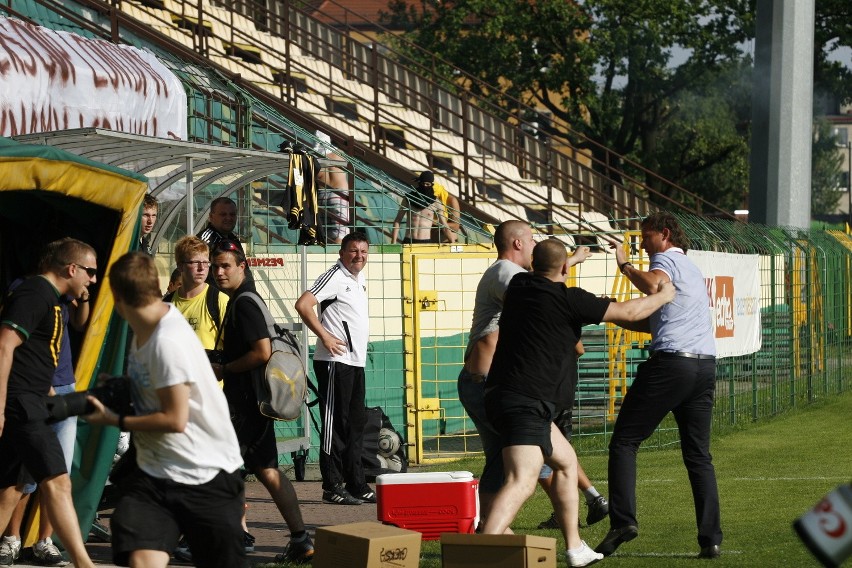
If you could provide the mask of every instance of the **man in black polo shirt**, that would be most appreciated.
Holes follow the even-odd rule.
[[[87,288],[97,280],[96,251],[84,242],[68,238],[56,246],[42,273],[23,282],[6,299],[0,319],[0,443],[0,526],[5,527],[21,495],[18,484],[22,468],[28,473],[23,476],[24,483],[35,481],[46,496],[45,506],[52,522],[75,566],[82,567],[94,566],[85,550],[71,495],[71,483],[62,449],[57,436],[46,422],[48,415],[46,400],[50,392],[64,330],[59,298],[63,295],[78,299],[88,296]]]
[[[513,277],[507,290],[499,326],[499,336],[486,387],[486,410],[490,421],[497,426],[502,441],[505,483],[496,496],[484,529],[485,534],[502,534],[510,525],[521,506],[533,493],[542,463],[547,463],[553,470],[552,491],[554,509],[565,539],[568,566],[586,566],[602,559],[602,555],[594,552],[580,539],[578,525],[577,458],[572,447],[553,422],[562,409],[572,407],[577,379],[577,368],[575,346],[580,338],[582,326],[603,322],[633,322],[644,320],[660,307],[674,298],[674,287],[669,283],[656,294],[620,303],[597,297],[579,288],[567,288],[564,283],[569,270],[567,250],[562,242],[549,238],[533,248],[533,273],[519,273]]]

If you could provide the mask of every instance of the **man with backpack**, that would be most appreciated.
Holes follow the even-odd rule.
[[[260,299],[249,296],[255,293],[253,283],[247,280],[246,259],[238,242],[221,239],[211,253],[212,271],[219,288],[229,296],[230,300],[223,322],[223,364],[213,363],[213,369],[219,379],[224,380],[224,391],[230,407],[232,420],[240,446],[245,468],[256,476],[270,494],[292,533],[290,541],[283,552],[276,557],[276,562],[303,563],[310,562],[314,552],[312,541],[305,528],[296,494],[291,482],[278,470],[278,454],[273,420],[261,414],[253,384],[253,373],[264,370],[272,354],[272,342]]]

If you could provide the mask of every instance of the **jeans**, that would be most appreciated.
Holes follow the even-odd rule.
[[[72,416],[64,420],[52,424],[51,427],[56,434],[62,448],[65,459],[67,471],[70,475],[74,457],[77,427],[77,416]],[[57,396],[75,392],[76,389],[74,384],[53,387]]]
[[[458,376],[458,392],[460,401],[474,424],[480,437],[486,461],[480,480],[479,487],[480,491],[487,493],[495,493],[502,487],[504,475],[502,456],[502,442],[498,432],[487,418],[485,407],[485,382],[472,382],[470,373],[463,368]]]
[[[638,526],[636,515],[636,458],[640,444],[651,435],[669,411],[673,413],[679,430],[683,460],[687,470],[694,501],[699,546],[704,547],[721,544],[720,509],[717,485],[710,449],[710,435],[715,382],[715,360],[685,358],[661,353],[640,364],[635,379],[624,400],[616,421],[609,447],[609,460],[608,469],[610,492],[609,498],[611,527],[615,529],[630,525]]]

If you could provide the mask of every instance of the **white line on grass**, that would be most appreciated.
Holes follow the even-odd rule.
[[[617,555],[619,557],[649,557],[672,558],[696,558],[699,554],[696,552],[648,552],[626,553],[620,551]],[[723,549],[722,554],[723,556],[732,555],[739,555],[744,554],[744,551]]]

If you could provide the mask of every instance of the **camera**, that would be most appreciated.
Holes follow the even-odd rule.
[[[844,561],[852,556],[852,484],[839,486],[825,497],[811,509],[794,522],[794,528],[806,546],[825,567],[832,568],[840,566]]]
[[[215,364],[224,365],[226,362],[224,352],[220,350],[205,350],[208,359],[211,364]]]
[[[88,395],[94,396],[107,407],[120,414],[133,414],[133,410],[131,398],[131,378],[124,376],[108,377],[98,386],[83,392],[77,392],[49,397],[47,399],[47,405],[49,416],[47,421],[51,423],[60,421],[72,416],[84,415],[94,412],[95,408],[87,399]]]

